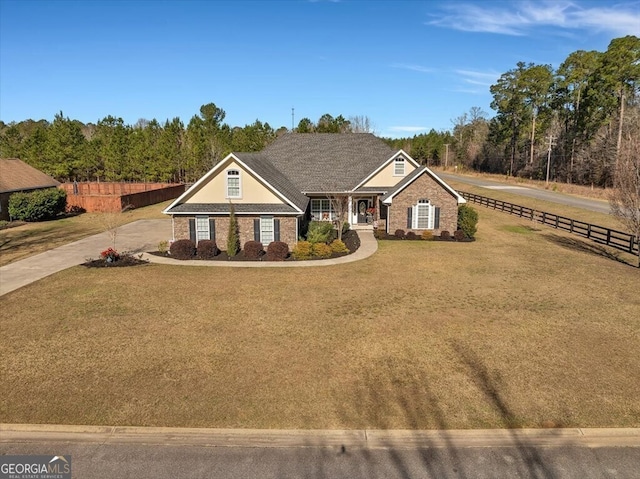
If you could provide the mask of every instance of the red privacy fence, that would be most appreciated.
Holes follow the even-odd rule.
[[[88,212],[116,212],[131,207],[138,208],[176,198],[185,191],[185,184],[159,183],[133,183],[99,182],[79,183],[65,183],[59,186],[67,192],[67,209],[81,208]]]

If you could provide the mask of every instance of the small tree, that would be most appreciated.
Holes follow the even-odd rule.
[[[346,220],[347,215],[348,211],[348,205],[349,201],[347,196],[341,195],[326,195],[330,201],[331,207],[334,213],[334,217],[333,222],[334,226],[337,231],[337,239],[342,240],[342,236],[343,226]]]
[[[232,203],[230,205],[229,228],[228,232],[227,243],[227,253],[229,257],[237,255],[240,249],[240,244],[238,226],[237,221],[235,215],[235,209]]]
[[[618,164],[615,170],[614,187],[609,197],[610,207],[613,215],[628,229],[631,234],[635,235],[636,241],[640,243],[640,153],[640,139],[636,136],[630,137],[624,142],[620,152]],[[640,267],[640,250],[638,256],[638,267]]]

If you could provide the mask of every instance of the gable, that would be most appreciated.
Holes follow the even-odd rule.
[[[433,191],[437,191],[438,194],[442,193],[455,199],[458,205],[466,203],[465,199],[439,177],[428,168],[423,166],[415,170],[401,181],[394,188],[381,198],[382,203],[389,205],[392,204],[394,197],[401,195],[402,192],[415,183],[428,187],[427,190]]]
[[[359,187],[363,188],[371,187],[387,187],[394,186],[415,170],[416,166],[406,158],[402,157],[397,157],[403,159],[404,167],[404,173],[399,175],[396,172],[395,158],[374,174],[374,175]]]
[[[280,204],[285,202],[250,172],[250,171],[232,157],[229,157],[223,161],[224,165],[217,167],[217,172],[207,181],[190,190],[188,195],[185,196],[180,203],[185,204],[193,203],[198,204],[208,203],[211,204],[225,204],[229,202],[240,204]],[[231,170],[238,171],[240,184],[240,198],[227,198],[227,172]]]

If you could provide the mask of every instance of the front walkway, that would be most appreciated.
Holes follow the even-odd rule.
[[[147,259],[153,263],[197,266],[230,267],[312,267],[342,264],[360,260],[370,256],[377,250],[377,243],[371,231],[358,231],[362,245],[356,252],[350,255],[334,259],[290,262],[205,261],[196,260],[182,261],[150,255],[143,252],[157,249],[158,242],[171,239],[171,220],[141,220],[119,227],[116,239],[116,250],[142,254],[142,258]],[[0,268],[0,296],[65,269],[81,264],[90,258],[97,259],[101,251],[112,245],[108,233],[104,232],[53,249],[4,266]]]

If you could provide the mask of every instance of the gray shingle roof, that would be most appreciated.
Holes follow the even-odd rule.
[[[309,199],[286,177],[284,173],[278,170],[268,159],[263,153],[234,153],[234,155],[248,166],[256,173],[297,206],[302,212],[306,209]]]
[[[281,136],[261,153],[302,192],[333,191],[349,191],[387,160],[392,157],[395,152],[383,141],[371,134],[364,133],[348,134],[304,134],[290,133]]]
[[[227,203],[183,203],[173,207],[166,213],[173,214],[196,214],[200,213],[205,214],[217,214],[215,213],[228,214],[230,211],[230,205]],[[290,206],[285,204],[239,204],[234,203],[234,209],[237,214],[257,213],[260,214],[297,214],[298,212]]]

